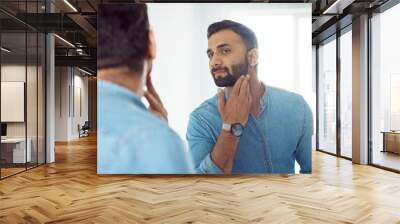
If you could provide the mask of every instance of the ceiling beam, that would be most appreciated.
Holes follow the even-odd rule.
[[[356,1],[354,0],[337,0],[330,4],[324,11],[323,9],[323,14],[342,14],[345,8],[346,8],[354,2]]]
[[[97,65],[97,61],[96,58],[88,56],[55,56],[55,65],[58,66],[76,66],[92,68],[92,70],[96,70]]]
[[[88,20],[81,15],[79,14],[68,14],[67,16],[72,20],[78,25],[82,28],[82,29],[89,37],[86,41],[92,46],[96,46],[97,42],[97,31],[88,21]]]

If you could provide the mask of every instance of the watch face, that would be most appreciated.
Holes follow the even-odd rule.
[[[242,135],[243,131],[243,126],[239,123],[234,123],[236,124],[232,124],[231,129],[232,134],[237,137],[240,137]]]

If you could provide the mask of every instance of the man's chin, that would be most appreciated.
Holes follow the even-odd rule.
[[[222,78],[214,78],[214,80],[215,84],[219,87],[229,87],[234,86],[234,85],[237,80],[236,78],[231,75],[227,75],[229,76],[226,76]]]
[[[215,81],[216,86],[219,87],[231,87],[235,84],[234,83],[230,83],[222,82]]]

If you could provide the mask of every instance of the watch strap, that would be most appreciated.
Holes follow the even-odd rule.
[[[230,132],[231,131],[231,127],[232,125],[231,124],[223,123],[222,128],[222,130],[229,131]]]

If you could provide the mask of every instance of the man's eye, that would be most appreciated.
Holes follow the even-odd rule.
[[[210,58],[212,57],[212,53],[208,53],[207,55],[209,59]]]
[[[222,53],[223,52],[225,54],[230,52],[230,49],[223,49]]]

